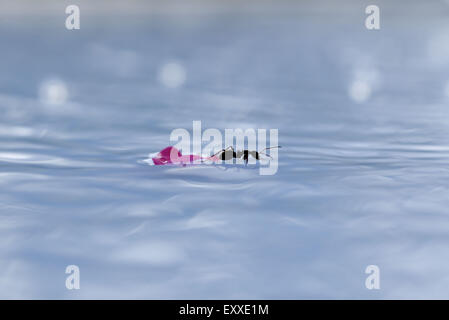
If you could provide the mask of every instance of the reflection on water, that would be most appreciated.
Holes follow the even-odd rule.
[[[16,39],[0,53],[2,70],[0,81],[0,298],[444,298],[449,282],[446,264],[449,223],[448,207],[449,111],[445,94],[448,66],[438,52],[429,56],[427,48],[437,48],[431,28],[404,29],[397,25],[389,32],[366,34],[366,30],[277,16],[251,20],[237,15],[180,26],[161,21],[128,28],[82,32],[69,39],[49,26],[41,35],[18,29],[0,32],[2,40]],[[191,129],[193,120],[201,120],[206,128],[279,128],[279,170],[275,176],[260,176],[257,167],[240,165],[169,167],[148,166],[140,160],[168,145],[170,132],[175,128]],[[381,270],[381,291],[374,292],[364,289],[366,265],[377,264]],[[81,291],[65,290],[65,267],[71,263],[81,267]],[[33,60],[15,58],[14,52],[34,52]]]

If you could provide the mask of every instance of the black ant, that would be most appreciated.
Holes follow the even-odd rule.
[[[246,165],[248,162],[249,155],[250,155],[257,160],[260,160],[260,155],[262,154],[271,158],[272,159],[273,158],[269,155],[262,152],[268,149],[277,148],[281,148],[281,146],[270,147],[263,149],[261,152],[255,151],[244,150],[235,152],[233,148],[234,147],[230,146],[225,149],[223,149],[212,156],[214,157],[218,155],[220,155],[217,157],[221,160],[229,160],[235,158],[242,158],[242,155]]]

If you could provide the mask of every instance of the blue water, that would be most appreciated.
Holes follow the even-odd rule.
[[[19,17],[1,24],[0,77],[0,298],[201,298],[206,299],[275,298],[448,298],[449,276],[447,261],[449,254],[449,180],[449,106],[444,87],[449,78],[448,46],[444,44],[447,16],[424,17],[414,25],[387,13],[380,31],[367,31],[363,25],[363,15],[338,16],[326,11],[322,19],[288,10],[282,14],[268,11],[262,14],[236,13],[190,16],[127,17],[117,20],[85,14],[80,31],[66,31],[59,15],[33,20]],[[177,128],[191,129],[193,120],[201,120],[203,128],[279,128],[279,170],[274,176],[260,176],[257,167],[236,165],[223,168],[211,166],[159,167],[146,165],[140,161],[170,144],[170,132]],[[66,85],[67,101],[53,106],[43,101],[38,89],[50,78]],[[161,68],[172,60],[185,69],[185,82],[177,88],[167,87],[157,79]],[[66,290],[65,267],[72,264],[80,267],[81,290]],[[381,268],[381,290],[367,290],[365,268],[373,264]],[[361,78],[371,93],[358,100],[347,93],[353,81]]]

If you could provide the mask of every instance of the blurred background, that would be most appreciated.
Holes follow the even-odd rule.
[[[449,1],[319,1],[200,1],[99,1],[26,1],[0,0],[0,298],[80,299],[130,298],[137,299],[203,299],[448,298],[449,179]],[[279,128],[279,170],[275,176],[260,176],[257,167],[149,167],[140,161],[170,144],[169,135],[176,128],[192,129],[192,120],[201,120],[204,128]],[[65,267],[72,264],[80,266],[81,290],[65,289]],[[378,264],[381,275],[381,290],[365,289],[365,267]],[[66,6],[76,4],[81,10],[81,30],[66,30]],[[380,30],[366,30],[367,5],[380,6]]]

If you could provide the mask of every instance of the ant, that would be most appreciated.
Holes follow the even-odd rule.
[[[233,158],[241,158],[243,155],[243,159],[247,165],[249,156],[250,155],[257,160],[260,160],[260,154],[262,154],[271,158],[272,160],[271,156],[267,154],[262,152],[268,149],[277,148],[281,148],[281,146],[269,147],[264,149],[260,152],[256,151],[242,150],[244,151],[234,151],[233,147],[231,146],[230,146],[225,149],[223,149],[212,156],[214,157],[218,155],[220,160],[229,160]]]

